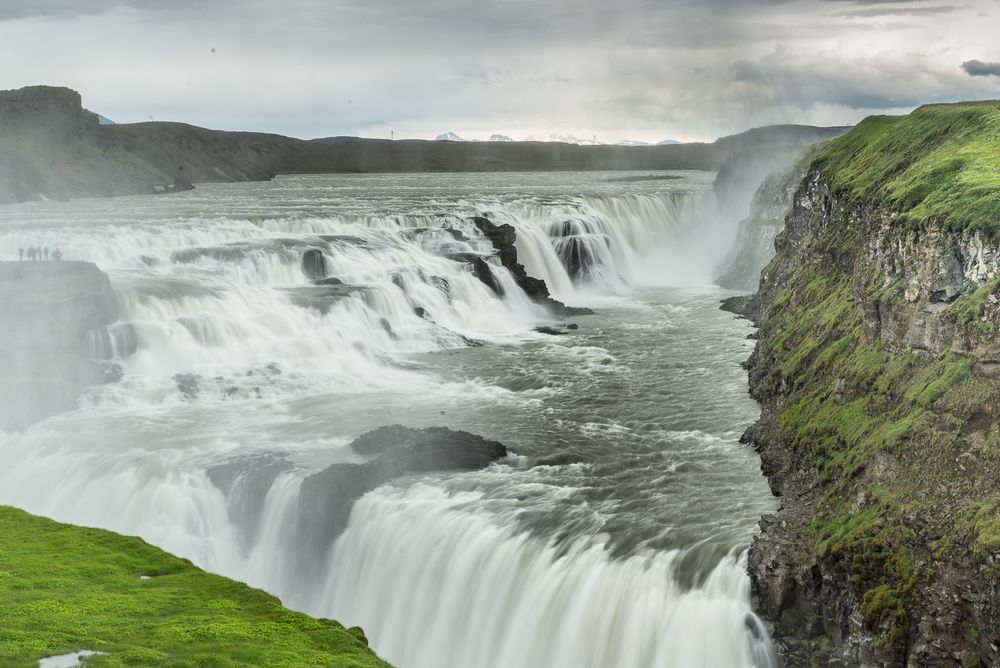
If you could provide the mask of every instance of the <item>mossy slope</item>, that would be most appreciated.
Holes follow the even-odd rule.
[[[205,572],[138,539],[100,530],[63,524],[0,505],[0,666],[35,666],[39,658],[84,650],[108,653],[88,659],[87,666],[334,666],[348,668],[389,668],[369,650],[360,629],[349,630],[333,620],[317,619],[284,608],[276,598],[237,582]]]
[[[904,280],[921,275],[916,265],[926,257],[938,257],[960,236],[978,232],[996,246],[1000,229],[1000,102],[928,106],[901,118],[873,117],[817,153],[778,241],[779,253],[765,271],[756,309],[761,319],[760,341],[751,364],[752,393],[765,404],[764,420],[749,434],[776,489],[785,496],[782,527],[771,522],[751,554],[751,574],[766,611],[791,644],[802,641],[789,663],[836,659],[846,662],[974,665],[989,654],[999,632],[991,625],[997,613],[987,594],[998,586],[995,571],[1000,539],[1000,381],[977,371],[979,361],[966,351],[995,343],[1000,310],[996,276],[970,283],[951,305],[936,303],[925,293],[904,299]],[[937,349],[911,349],[899,343],[932,320],[937,340],[955,342]],[[774,575],[795,572],[795,604]],[[804,619],[820,610],[823,620]]]
[[[859,202],[876,202],[896,208],[912,226],[931,221],[953,230],[971,226],[1000,236],[1000,103],[993,101],[923,106],[906,117],[874,116],[865,119],[851,132],[835,141],[823,157],[834,189]]]

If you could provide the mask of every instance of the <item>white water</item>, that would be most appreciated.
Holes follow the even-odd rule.
[[[462,666],[747,666],[771,661],[749,606],[748,585],[740,555],[769,500],[752,456],[734,442],[754,411],[732,366],[744,349],[741,330],[714,311],[714,292],[636,298],[636,286],[704,283],[727,248],[713,246],[714,219],[703,175],[683,173],[676,182],[608,185],[591,175],[469,176],[295,177],[264,184],[207,186],[185,196],[24,205],[0,212],[0,255],[11,256],[27,243],[60,247],[66,257],[94,260],[112,277],[123,321],[134,332],[135,350],[118,341],[124,380],[88,391],[78,411],[49,419],[21,434],[0,436],[0,501],[59,519],[134,534],[205,567],[267,589],[293,607],[363,626],[377,652],[402,668]],[[335,462],[359,460],[346,444],[368,428],[391,423],[450,425],[498,438],[524,456],[482,472],[414,477],[374,491],[355,504],[347,530],[326,552],[304,554],[295,531],[298,488],[304,476]],[[502,299],[447,254],[489,251],[490,245],[465,218],[476,213],[516,227],[520,260],[561,299],[602,308],[576,335],[557,341],[531,331],[552,316],[528,300],[498,263],[490,268],[505,290]],[[256,453],[280,453],[295,466],[275,479],[255,516],[239,519],[232,511],[235,498],[256,489],[240,482],[227,498],[206,473],[215,464]],[[317,310],[296,302],[296,295],[312,289],[299,266],[302,251],[321,249],[330,274],[358,290]],[[531,458],[567,452],[576,463],[535,467]],[[182,392],[175,374],[197,374],[197,395]],[[587,260],[574,277],[566,269],[573,252]],[[688,329],[669,345],[656,338],[679,327]],[[465,348],[470,338],[488,343],[484,348]],[[651,388],[625,400],[634,387]],[[733,389],[720,397],[719,382]]]

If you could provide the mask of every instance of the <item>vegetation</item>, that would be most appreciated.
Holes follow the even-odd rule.
[[[819,497],[815,519],[808,528],[815,556],[844,563],[865,617],[884,645],[902,640],[920,581],[933,578],[942,562],[970,552],[981,557],[1000,549],[1000,382],[974,372],[974,359],[957,353],[887,349],[865,320],[865,305],[904,309],[901,284],[891,282],[867,260],[864,231],[841,220],[824,220],[811,227],[823,233],[803,236],[792,251],[796,258],[772,299],[762,332],[755,384],[774,399],[782,441],[791,450],[800,487]],[[857,202],[856,211],[903,213],[900,224],[924,230],[967,228],[1000,234],[1000,102],[923,107],[907,118],[869,118],[849,134],[824,146],[815,158],[838,199]],[[998,277],[950,304],[941,317],[969,347],[996,340]],[[830,209],[821,202],[804,216],[828,217]],[[765,273],[772,274],[786,258],[778,257]]]
[[[87,666],[335,666],[347,668],[388,668],[368,648],[360,629],[347,629],[332,620],[318,619],[285,609],[276,598],[240,583],[205,572],[134,537],[58,523],[13,508],[0,506],[0,666],[35,666],[40,658],[85,650],[106,652],[88,659]]]
[[[950,230],[974,228],[993,236],[1000,234],[1000,101],[925,106],[904,117],[872,116],[859,123],[853,131],[834,141],[824,157],[827,161],[826,170],[835,190],[857,201],[883,203],[901,214],[910,225],[932,222]]]

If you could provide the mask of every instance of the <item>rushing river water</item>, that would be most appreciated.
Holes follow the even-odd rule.
[[[748,324],[718,310],[723,291],[709,285],[715,262],[727,252],[735,222],[713,211],[710,174],[678,171],[668,178],[623,180],[621,174],[383,175],[282,177],[269,184],[206,185],[181,195],[18,205],[0,210],[0,255],[10,258],[29,244],[59,247],[65,258],[93,260],[110,275],[121,309],[117,355],[125,372],[122,380],[87,391],[77,411],[53,417],[19,434],[0,435],[0,501],[63,520],[136,534],[205,568],[266,588],[292,607],[364,627],[376,652],[402,668],[603,668],[770,665],[770,645],[751,610],[743,557],[760,515],[775,507],[753,453],[736,441],[758,412],[739,364],[751,351]],[[371,492],[354,504],[346,530],[329,546],[302,545],[293,532],[302,477],[333,463],[360,460],[346,445],[361,432],[390,423],[463,429],[503,442],[516,454],[482,471],[411,475]],[[554,319],[524,296],[500,264],[490,267],[505,295],[497,295],[456,258],[492,248],[468,218],[476,214],[516,227],[520,260],[565,302],[596,309],[563,337],[532,331]],[[238,481],[224,494],[207,472],[220,463],[272,452],[295,463],[264,489]],[[300,265],[303,251],[322,250],[328,273],[353,288],[341,298],[319,302]]]

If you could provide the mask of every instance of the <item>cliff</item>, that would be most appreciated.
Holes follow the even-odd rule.
[[[732,154],[767,146],[804,144],[837,135],[843,130],[805,126],[779,126],[760,128],[713,142],[644,147],[618,146],[586,146],[541,142],[461,142],[406,140],[395,141],[339,137],[307,141],[273,134],[216,131],[178,123],[154,122],[100,126],[97,115],[85,110],[79,94],[66,88],[36,86],[0,92],[0,203],[9,202],[163,192],[187,189],[191,183],[267,180],[278,174],[305,173],[611,170],[636,169],[717,169]]]
[[[748,205],[742,200],[731,203],[729,210],[736,212],[749,210],[749,214],[740,221],[733,247],[721,265],[721,273],[715,281],[723,288],[745,291],[757,291],[761,272],[775,255],[775,239],[784,226],[785,215],[791,206],[793,197],[809,163],[803,156],[809,149],[804,147],[798,150],[782,152],[773,160],[763,164],[754,161],[756,181],[749,179],[745,182],[759,184]],[[726,172],[720,171],[715,185],[716,191],[729,192],[740,191],[729,185],[731,179]],[[760,174],[765,174],[764,180],[760,181]]]
[[[25,262],[0,262],[0,370],[0,430],[19,429],[50,415],[75,408],[77,399],[84,388],[102,382],[113,369],[101,361],[112,356],[112,331],[108,329],[117,318],[117,302],[108,277],[93,264],[82,262]],[[120,345],[129,345],[125,335]]]
[[[0,664],[13,667],[35,667],[42,658],[85,652],[94,654],[87,659],[86,666],[324,666],[348,668],[389,668],[368,647],[361,628],[347,629],[335,621],[315,618],[286,609],[274,597],[243,584],[205,572],[138,539],[100,530],[57,523],[13,508],[0,506],[0,625],[3,629]],[[63,659],[57,665],[76,665]]]
[[[926,106],[905,117],[872,117],[819,151],[808,164],[776,244],[777,255],[762,273],[760,290],[747,309],[760,325],[758,345],[749,362],[751,392],[764,406],[762,417],[744,436],[760,453],[764,472],[782,502],[778,515],[764,518],[748,559],[753,595],[789,665],[965,666],[1000,663],[1000,350],[1000,102]]]

